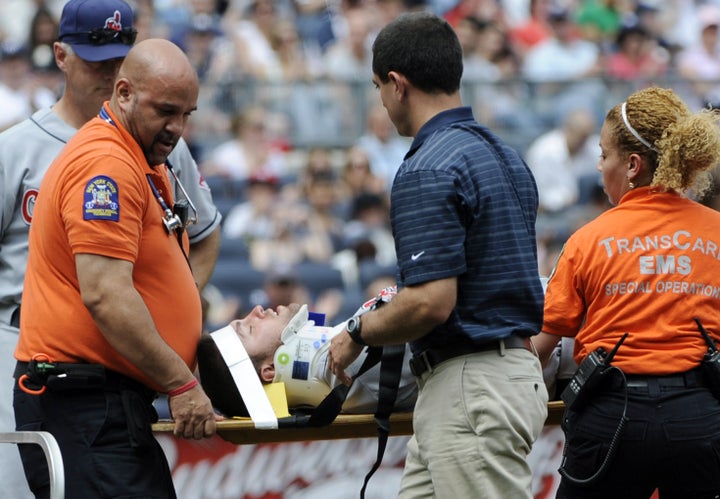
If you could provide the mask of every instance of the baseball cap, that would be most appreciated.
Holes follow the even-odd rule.
[[[68,43],[81,59],[91,62],[103,61],[116,58],[125,58],[135,40],[137,32],[132,26],[133,20],[133,13],[131,8],[124,0],[71,0],[64,6],[61,16],[59,30],[59,40]]]
[[[263,172],[255,172],[248,177],[248,185],[265,185],[273,187],[278,187],[279,183],[279,180],[277,176],[269,173]]]

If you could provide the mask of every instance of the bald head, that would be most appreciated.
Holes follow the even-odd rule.
[[[137,44],[131,49],[120,68],[115,84],[110,104],[111,109],[125,129],[127,129],[143,150],[148,163],[152,166],[163,163],[180,138],[190,114],[196,109],[199,89],[199,80],[196,72],[184,53],[178,46],[167,40],[159,39],[147,39]]]
[[[176,44],[164,39],[147,39],[138,43],[130,50],[119,71],[118,79],[126,78],[135,84],[141,86],[163,82],[167,84],[175,83],[181,86],[198,87],[198,77],[196,72],[184,52]]]

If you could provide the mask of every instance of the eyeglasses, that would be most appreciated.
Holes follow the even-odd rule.
[[[138,34],[136,29],[127,27],[120,30],[116,30],[107,28],[95,28],[88,32],[68,33],[64,34],[59,38],[62,39],[71,36],[75,37],[80,36],[86,36],[90,44],[97,46],[120,42],[125,45],[133,45],[135,42]]]

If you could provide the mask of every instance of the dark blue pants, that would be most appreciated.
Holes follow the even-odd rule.
[[[14,406],[17,431],[48,431],[57,439],[63,459],[65,478],[65,495],[68,499],[89,498],[151,498],[164,499],[176,497],[168,464],[161,447],[152,435],[151,424],[156,415],[149,392],[143,389],[124,388],[116,390],[97,390],[47,391],[41,395],[28,394],[19,389],[16,382],[14,393]],[[40,446],[25,444],[19,446],[25,472],[30,488],[38,498],[49,498],[49,474],[45,457]]]
[[[580,498],[587,499],[648,499],[654,490],[658,488],[661,499],[695,499],[720,497],[720,403],[701,382],[669,386],[654,377],[645,382],[640,378],[637,386],[629,388],[627,415],[629,420],[621,437],[614,456],[601,476],[590,485],[578,485],[563,477],[556,497],[560,499]],[[600,467],[606,456],[624,407],[624,391],[616,378],[592,397],[590,402],[576,411],[566,411],[563,424],[566,440],[565,470],[575,479],[584,479],[593,475]]]

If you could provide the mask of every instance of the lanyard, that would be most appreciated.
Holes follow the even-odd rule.
[[[151,174],[146,174],[146,178],[155,197],[163,211],[162,221],[168,233],[177,232],[178,239],[180,240],[183,231],[188,223],[197,223],[197,212],[169,162],[166,160],[167,166],[180,190],[186,198],[186,202],[178,202],[174,204],[172,210],[168,205],[156,187],[151,177]],[[109,124],[117,128],[117,125],[103,106],[99,112],[99,117]],[[193,217],[189,219],[188,214],[190,208],[193,212]]]

